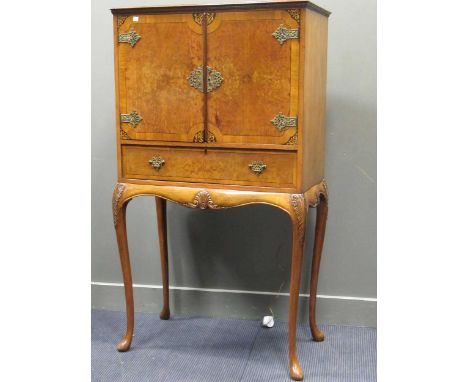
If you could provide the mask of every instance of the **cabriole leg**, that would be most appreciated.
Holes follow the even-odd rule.
[[[328,212],[328,202],[325,197],[321,197],[320,202],[316,208],[316,219],[315,236],[311,271],[310,286],[309,313],[309,323],[312,336],[314,341],[318,341],[319,342],[324,340],[324,333],[318,329],[316,322],[316,302],[318,279],[321,258],[326,228],[326,224]]]
[[[302,194],[293,194],[290,196],[291,206],[291,215],[293,237],[292,244],[291,275],[288,320],[288,341],[289,357],[290,375],[293,380],[302,380],[304,375],[303,371],[298,361],[296,353],[296,335],[297,313],[301,275],[302,271],[303,252],[307,205]]]
[[[170,316],[169,299],[169,288],[168,265],[167,233],[167,220],[166,207],[167,203],[166,200],[156,196],[156,205],[157,219],[160,253],[161,269],[163,288],[163,308],[160,314],[160,318],[164,320],[168,320]]]
[[[117,184],[113,197],[113,213],[119,252],[124,284],[127,320],[127,328],[126,333],[117,346],[117,351],[126,351],[130,348],[132,340],[134,328],[134,306],[131,267],[129,257],[126,224],[126,212],[127,202],[120,203],[120,199],[125,189],[125,184]]]

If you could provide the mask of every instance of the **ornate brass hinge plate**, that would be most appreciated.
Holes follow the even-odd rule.
[[[298,141],[298,132],[296,131],[294,135],[291,137],[289,139],[285,144],[286,145],[297,145]]]
[[[138,114],[136,111],[133,111],[129,114],[122,114],[120,115],[120,119],[121,123],[129,123],[134,129],[142,120],[142,119]]]
[[[204,14],[202,13],[192,13],[193,19],[197,24],[202,25],[203,21],[203,18]],[[214,20],[216,16],[216,13],[206,13],[207,23],[207,25],[210,25]]]
[[[281,45],[286,41],[289,39],[298,39],[299,37],[299,29],[297,28],[287,29],[282,23],[277,29],[276,31],[272,33],[272,35]]]
[[[204,140],[204,131],[199,131],[194,135],[193,140],[193,142],[196,143],[206,143]],[[208,143],[215,143],[216,141],[216,136],[210,131],[208,131]]]
[[[297,127],[297,116],[293,117],[288,117],[280,113],[274,117],[271,121],[272,124],[280,131],[281,131],[288,127]]]
[[[289,9],[287,11],[294,20],[296,20],[297,23],[300,23],[300,9]]]
[[[120,138],[126,140],[130,140],[131,138],[121,127],[120,129]]]
[[[120,28],[126,20],[128,17],[129,16],[124,16],[121,15],[117,16],[117,28]]]
[[[141,39],[141,36],[132,28],[126,33],[120,33],[118,36],[118,42],[121,43],[129,43],[133,48],[137,42]]]
[[[149,163],[151,166],[159,171],[164,164],[165,164],[165,160],[161,157],[159,156],[155,156],[149,160]]]
[[[266,164],[262,161],[253,161],[253,162],[248,165],[248,166],[250,169],[252,171],[258,175],[259,175],[267,168]]]
[[[212,68],[207,66],[208,83],[207,84],[207,91],[210,92],[220,87],[224,79],[220,72],[217,71]],[[203,92],[203,67],[201,66],[192,71],[187,78],[189,82],[190,86],[202,92]]]

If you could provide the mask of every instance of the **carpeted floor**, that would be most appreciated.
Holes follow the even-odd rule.
[[[125,353],[116,352],[115,347],[125,329],[125,315],[119,312],[92,311],[92,382],[204,382],[289,381],[287,353],[287,323],[277,321],[272,329],[263,328],[255,321],[207,318],[175,317],[167,321],[160,320],[158,314],[136,314],[135,334],[131,349]],[[337,382],[365,382],[376,381],[376,330],[371,328],[336,326],[320,326],[325,333],[325,342],[319,343],[312,342],[308,326],[298,325],[297,354],[305,374],[304,381]]]

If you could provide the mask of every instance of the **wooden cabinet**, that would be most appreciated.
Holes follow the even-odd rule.
[[[130,199],[142,195],[156,196],[158,217],[164,297],[163,319],[169,317],[166,229],[166,199],[191,208],[214,209],[232,207],[255,203],[269,204],[285,211],[291,218],[293,233],[289,318],[289,353],[291,378],[301,379],[303,374],[296,357],[295,330],[305,228],[308,207],[317,207],[317,218],[310,290],[310,325],[312,336],[317,342],[324,339],[315,322],[315,306],[318,274],[327,214],[327,191],[324,179],[325,110],[327,37],[327,27],[329,12],[307,1],[277,1],[265,0],[257,2],[234,0],[233,4],[178,6],[114,9],[114,29],[118,182],[113,195],[113,212],[125,285],[127,309],[127,332],[118,348],[123,351],[129,348],[133,332],[133,297],[125,222],[125,209]]]
[[[266,184],[274,190],[304,192],[323,179],[326,58],[327,16],[316,7],[304,7],[305,2],[290,3],[296,8],[289,8],[288,2],[217,8],[174,7],[146,8],[115,11],[115,56],[119,158],[119,180],[124,182],[142,179],[129,177],[121,165],[131,159],[125,157],[125,147],[136,144],[165,144],[169,147],[184,147],[203,148],[206,155],[213,149],[240,149],[273,150],[292,152],[289,172],[297,173],[293,183],[261,181],[273,175],[269,163],[257,182],[232,183],[253,190],[261,190],[255,185]],[[208,178],[203,174],[201,178],[205,184],[220,184],[219,177]],[[186,183],[186,177],[170,176],[172,183],[182,185]],[[154,172],[145,180],[159,184],[160,177]]]

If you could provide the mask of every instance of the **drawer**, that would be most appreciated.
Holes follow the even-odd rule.
[[[296,152],[234,150],[230,149],[204,149],[122,145],[122,170],[124,178],[131,179],[165,180],[175,182],[192,182],[243,185],[286,187],[295,187],[296,179]],[[164,163],[159,165],[158,156]],[[155,157],[155,163],[149,163]],[[266,167],[262,170],[263,163]],[[255,167],[255,162],[259,162]]]

